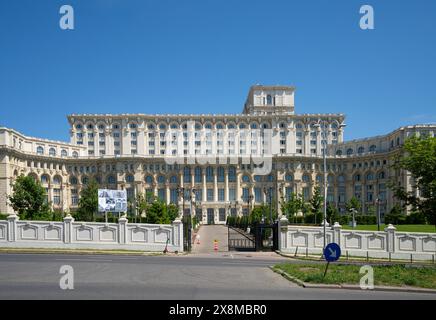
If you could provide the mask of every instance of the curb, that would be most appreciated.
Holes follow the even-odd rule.
[[[337,261],[338,264],[351,265],[367,265],[365,264],[374,265],[408,265],[429,267],[433,267],[436,265],[430,262],[415,261],[412,263],[406,260],[394,260],[390,261],[386,260],[371,260],[367,261],[359,257],[356,259],[345,260],[341,259]],[[297,256],[290,254],[286,254],[276,250],[275,253],[281,256],[286,258],[304,262],[325,262],[325,260],[313,255],[306,257]]]
[[[436,294],[436,289],[432,289],[412,287],[403,287],[381,286],[376,286],[372,289],[362,289],[359,285],[345,284],[314,284],[305,282],[295,277],[290,275],[281,269],[277,268],[273,266],[268,266],[272,271],[281,275],[288,280],[293,282],[304,288],[336,289],[356,290],[367,291],[381,291],[400,292],[423,293]]]
[[[122,251],[88,250],[82,250],[78,251],[72,250],[47,250],[35,248],[36,249],[30,248],[11,248],[5,249],[0,249],[0,254],[4,253],[5,254],[66,254],[89,255],[124,255],[141,256],[145,256],[172,255],[176,256],[176,254],[171,253],[169,254],[165,254],[161,252],[146,252]],[[183,253],[177,254],[177,255],[181,255]]]

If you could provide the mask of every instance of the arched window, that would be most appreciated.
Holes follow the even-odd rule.
[[[44,152],[44,148],[42,146],[38,146],[37,149],[37,154],[42,155]]]
[[[373,172],[372,174],[371,172],[367,174],[366,179],[367,180],[373,180],[374,179]]]
[[[361,175],[360,174],[356,174],[354,177],[354,181],[361,181]]]
[[[48,184],[50,180],[49,176],[44,174],[44,175],[41,176],[41,183],[46,184]]]
[[[269,127],[270,126],[266,123],[265,123],[263,124],[262,125],[262,129],[268,129]]]
[[[228,170],[228,178],[229,182],[235,182],[236,180],[236,168],[232,166],[230,166]]]
[[[271,95],[267,95],[267,100],[266,98],[267,104],[268,105],[272,105],[272,96]]]
[[[354,149],[350,148],[348,149],[347,150],[347,155],[352,155],[353,154],[353,150]]]
[[[178,124],[176,123],[172,123],[170,126],[171,129],[178,129]]]
[[[220,123],[216,125],[216,129],[223,129],[223,125],[224,124]]]
[[[162,130],[166,130],[166,125],[162,123],[162,124],[159,125],[159,129]]]
[[[116,180],[115,176],[111,175],[109,177],[108,175],[107,182],[109,184],[116,184]]]
[[[61,151],[61,157],[67,157],[68,156],[68,152],[64,149],[62,150]]]
[[[257,124],[255,123],[251,123],[250,126],[251,129],[257,129]]]
[[[337,156],[342,156],[342,150],[337,150],[336,153]]]
[[[239,129],[245,129],[246,127],[247,126],[243,123],[240,123],[239,125]]]
[[[153,177],[149,175],[145,177],[145,182],[148,184],[152,184],[153,182]]]
[[[311,179],[310,178],[308,174],[304,174],[302,177],[303,182],[310,182]]]
[[[224,182],[224,168],[220,166],[220,167],[217,168],[217,181],[220,182]]]
[[[88,124],[87,126],[87,130],[88,128],[89,130],[93,129],[93,125],[92,124]]]
[[[132,175],[127,175],[126,178],[126,182],[131,183],[135,182],[134,181],[134,176]]]
[[[135,123],[130,123],[129,126],[130,129],[136,129],[137,128],[137,124]]]
[[[102,131],[105,129],[105,125],[103,124],[99,124],[98,127],[99,130]]]
[[[231,124],[228,124],[227,128],[228,126],[228,129],[235,129],[235,124],[233,123],[229,123]]]
[[[378,174],[378,178],[381,179],[385,179],[385,173],[386,172],[382,171]]]
[[[334,177],[331,175],[330,174],[327,178],[327,180],[328,184],[332,184],[334,180]]]
[[[208,182],[212,182],[214,181],[213,174],[214,176],[213,169],[213,168],[209,166],[209,167],[206,168],[206,181]]]
[[[100,176],[95,176],[95,181],[98,182],[96,183],[100,185],[102,182],[102,180]]]
[[[85,176],[83,177],[82,178],[82,184],[86,184],[84,185],[88,184],[89,180],[90,179],[86,176]]]
[[[190,167],[184,167],[183,176],[183,182],[186,183],[190,183],[191,181],[191,171]]]
[[[73,185],[77,185],[78,183],[78,179],[76,177],[72,176],[71,178],[70,176],[70,184]]]
[[[157,177],[159,178],[157,179],[159,184],[164,184],[166,179],[165,176],[161,175]]]
[[[78,158],[78,152],[76,151],[75,150],[72,154],[73,158]]]
[[[371,145],[369,149],[370,152],[375,152],[376,150],[376,145]]]
[[[212,125],[210,123],[206,123],[205,125],[205,129],[210,129],[208,130],[212,129]]]
[[[340,184],[344,184],[345,182],[345,177],[343,175],[339,175],[341,176],[338,176],[338,183]]]
[[[55,148],[50,148],[49,151],[49,155],[52,156],[56,156],[56,152]]]
[[[81,124],[77,124],[76,127],[76,129],[81,130],[82,129],[82,125]]]
[[[250,177],[247,175],[243,175],[242,180],[242,181],[246,183],[250,182]]]
[[[195,170],[194,175],[195,183],[201,183],[202,181],[202,171],[201,167],[196,167]]]
[[[293,175],[289,173],[285,175],[285,181],[289,181],[287,182],[293,181]]]
[[[147,128],[150,130],[154,130],[155,128],[156,127],[152,124],[148,124]]]
[[[363,154],[364,152],[364,146],[363,148],[362,146],[358,148],[358,154]]]
[[[254,177],[254,181],[257,182],[261,182],[262,180],[262,176],[260,175],[255,175]]]
[[[56,175],[53,179],[53,184],[58,185],[60,185],[62,180],[61,177],[57,176]]]
[[[175,184],[179,181],[178,180],[177,176],[174,175],[170,177],[170,183]]]
[[[299,123],[296,124],[296,129],[303,129],[303,124]]]

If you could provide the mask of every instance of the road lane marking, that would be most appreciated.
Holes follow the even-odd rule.
[[[76,261],[93,262],[111,262],[114,260],[98,259],[82,259],[64,258],[62,259],[54,259],[57,261]]]

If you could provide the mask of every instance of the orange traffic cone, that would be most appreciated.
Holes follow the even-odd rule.
[[[218,251],[218,241],[216,240],[214,240],[214,251]]]

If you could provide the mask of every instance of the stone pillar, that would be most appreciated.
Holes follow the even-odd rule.
[[[341,246],[341,225],[337,222],[335,222],[332,228],[333,228],[333,242],[334,242],[340,246]]]
[[[229,192],[228,175],[228,168],[225,168],[225,202],[228,202],[229,200]]]
[[[19,219],[18,215],[16,213],[12,213],[7,217],[8,225],[8,233],[7,238],[9,242],[15,242],[17,239],[17,222]]]
[[[391,224],[389,224],[385,229],[386,234],[387,232],[387,247],[386,245],[387,251],[392,253],[395,252],[395,234],[396,228]]]
[[[278,230],[279,234],[278,239],[278,250],[281,251],[287,247],[287,231],[289,222],[286,216],[282,216],[279,221],[278,224]]]
[[[218,200],[218,192],[217,175],[217,168],[214,168],[214,202],[217,202]]]
[[[70,215],[72,214],[68,214],[63,220],[64,224],[64,243],[72,243],[72,238],[73,232],[72,223],[74,222],[74,218]]]
[[[118,222],[119,226],[119,244],[126,244],[127,242],[127,226],[128,220],[125,214],[123,214],[119,220]]]
[[[203,189],[202,196],[202,202],[206,202],[207,200],[207,190],[206,179],[206,175],[205,171],[207,170],[202,170]]]
[[[176,218],[172,223],[174,232],[174,236],[173,243],[174,246],[179,248],[178,252],[183,252],[183,224],[180,218]]]

